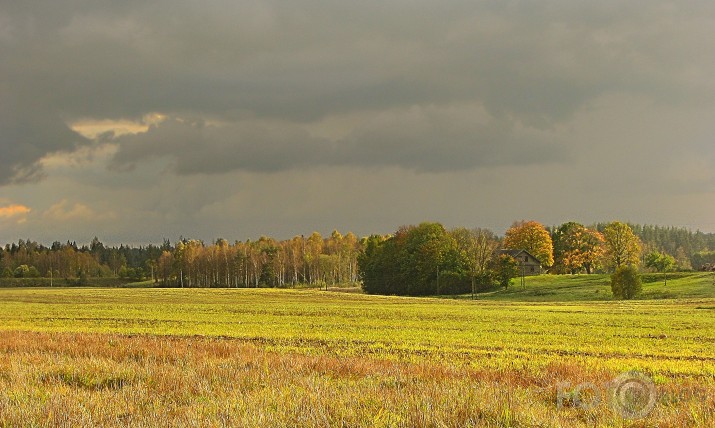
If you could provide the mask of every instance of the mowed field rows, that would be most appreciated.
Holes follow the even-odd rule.
[[[0,426],[485,426],[711,426],[715,424],[715,299],[667,300],[625,302],[509,302],[383,297],[309,290],[241,289],[0,289]],[[626,419],[608,400],[609,383],[621,373],[636,370],[654,381],[658,402],[644,419]],[[588,405],[569,399],[569,394],[582,385],[591,385]]]

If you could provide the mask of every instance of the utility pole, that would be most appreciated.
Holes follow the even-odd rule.
[[[437,266],[437,295],[439,295],[441,294],[440,285],[440,277],[439,266]]]
[[[475,277],[473,273],[471,276],[471,295],[473,301],[475,298]]]

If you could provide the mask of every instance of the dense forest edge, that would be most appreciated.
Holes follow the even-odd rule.
[[[573,222],[547,228],[535,221],[515,222],[502,237],[487,229],[445,228],[439,222],[401,227],[391,235],[373,235],[359,238],[353,233],[342,234],[334,230],[327,238],[316,232],[281,241],[268,237],[230,243],[222,238],[209,243],[194,239],[181,239],[174,244],[167,239],[160,245],[134,246],[107,246],[95,237],[89,244],[79,245],[75,242],[55,242],[48,246],[27,239],[4,245],[0,250],[0,286],[91,286],[111,287],[132,285],[166,287],[320,287],[343,286],[361,287],[366,293],[404,295],[454,295],[485,292],[501,288],[507,289],[524,276],[524,269],[507,249],[523,250],[538,260],[540,273],[559,275],[613,273],[623,266],[633,266],[641,273],[663,274],[666,281],[668,272],[711,271],[715,265],[715,234],[689,230],[684,228],[619,223],[599,223],[588,226]],[[615,242],[623,248],[613,248]]]

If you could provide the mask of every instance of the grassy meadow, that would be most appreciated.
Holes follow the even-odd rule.
[[[644,296],[663,297],[661,287],[688,298],[612,302],[599,277],[569,276],[560,285],[551,277],[527,278],[527,287],[482,295],[478,300],[387,297],[313,290],[238,289],[0,288],[0,426],[261,426],[430,427],[715,426],[715,301],[711,277],[697,274],[669,281],[667,287],[656,281],[645,283]],[[656,402],[645,418],[628,418],[608,401],[614,378],[634,369],[653,381]],[[574,293],[595,297],[588,299],[563,298]]]
[[[610,276],[606,274],[596,274],[588,275],[545,275],[525,277],[525,287],[520,286],[520,278],[513,279],[513,285],[506,290],[479,294],[480,299],[511,301],[555,301],[559,302],[574,301],[614,301],[610,286]],[[666,284],[662,273],[649,273],[642,275],[643,291],[636,299],[642,300],[657,299],[694,299],[715,297],[715,273],[707,272],[668,273]]]

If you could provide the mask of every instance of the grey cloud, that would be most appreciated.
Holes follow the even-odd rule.
[[[14,183],[22,183],[36,181],[44,177],[40,161],[46,154],[61,152],[71,152],[81,145],[90,142],[71,130],[61,119],[57,113],[47,111],[40,103],[36,104],[29,100],[21,99],[13,93],[0,87],[0,159],[0,185]]]
[[[414,106],[408,109],[384,112],[355,129],[343,142],[346,162],[354,164],[396,166],[423,172],[441,172],[453,170],[465,170],[477,167],[530,164],[540,164],[553,161],[562,161],[568,149],[560,137],[534,129],[519,127],[517,123],[489,116],[482,109],[473,107],[440,107],[434,106],[422,107]]]
[[[532,164],[562,160],[567,148],[555,135],[528,128],[518,128],[514,123],[489,117],[482,109],[471,107],[454,108],[413,106],[412,108],[383,112],[363,121],[345,137],[332,140],[313,136],[302,124],[259,124],[250,121],[219,125],[208,125],[201,121],[190,121],[172,118],[150,128],[147,132],[119,137],[116,141],[118,149],[111,162],[111,167],[116,170],[131,169],[136,163],[156,158],[172,159],[174,172],[181,174],[212,174],[236,171],[271,172],[296,168],[307,168],[328,165],[358,166],[362,167],[393,166],[424,172],[438,172],[469,169],[481,166]]]
[[[660,2],[544,2],[534,3],[492,2],[326,2],[320,1],[283,2],[104,2],[56,1],[39,11],[10,11],[12,40],[9,45],[10,62],[18,73],[16,79],[33,79],[43,91],[51,90],[50,105],[74,115],[105,118],[138,117],[149,111],[225,114],[244,110],[264,116],[311,121],[329,113],[427,103],[482,99],[493,114],[512,115],[537,123],[563,119],[590,98],[604,91],[629,88],[659,96],[674,87],[682,89],[684,83],[678,73],[691,67],[708,71],[713,64],[679,27],[695,25],[705,37],[713,32],[702,18],[715,8],[704,1],[681,6]],[[658,19],[675,18],[675,26],[663,29]],[[4,9],[32,8],[15,4]],[[675,53],[679,61],[669,61]]]
[[[462,169],[487,164],[538,163],[563,151],[555,130],[595,99],[607,93],[635,93],[662,103],[712,108],[715,57],[706,54],[715,35],[710,17],[715,13],[715,3],[708,1],[671,2],[650,0],[582,2],[564,1],[522,2],[487,1],[345,2],[309,0],[295,1],[121,1],[60,0],[48,2],[0,2],[0,94],[2,98],[0,184],[40,177],[39,160],[48,153],[70,150],[87,143],[64,124],[85,117],[100,119],[140,118],[149,111],[235,122],[254,117],[273,123],[267,130],[258,125],[195,129],[166,124],[135,140],[124,140],[113,165],[118,168],[140,161],[142,156],[175,158],[178,173],[233,170],[278,170],[309,164],[398,165],[418,170]],[[325,141],[306,134],[305,127],[328,116],[368,111],[377,117],[339,141]],[[468,120],[430,117],[429,106],[457,107],[475,104],[483,105],[492,121],[470,126]],[[392,113],[412,106],[423,108],[423,118]],[[516,131],[521,125],[530,129],[524,134]],[[14,104],[31,100],[26,108]]]
[[[118,150],[112,159],[110,165],[114,170],[124,170],[134,168],[135,164],[149,159],[168,157],[174,161],[173,169],[180,174],[190,174],[201,173],[208,174],[223,173],[234,170],[261,171],[276,171],[313,163],[318,165],[325,164],[333,149],[328,143],[310,136],[307,132],[296,126],[268,126],[246,123],[219,126],[206,124],[201,120],[189,121],[175,118],[171,118],[161,123],[153,126],[145,133],[122,136],[117,139]]]

